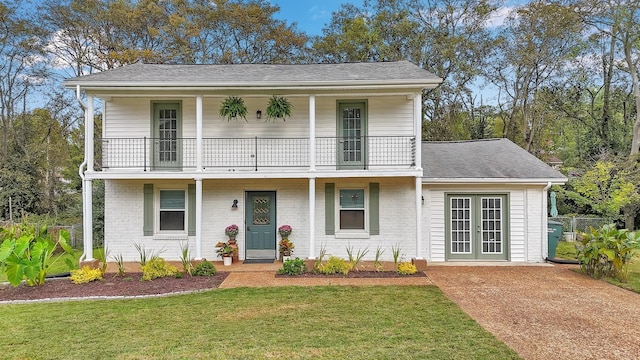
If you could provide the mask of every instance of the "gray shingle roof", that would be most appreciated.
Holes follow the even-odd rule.
[[[524,179],[563,182],[567,179],[558,171],[552,168],[514,143],[507,139],[491,139],[487,140],[440,142],[422,142],[422,161],[424,181],[432,179],[496,179],[513,180]]]
[[[102,72],[65,80],[66,86],[121,86],[125,84],[132,86],[147,86],[151,85],[162,86],[236,86],[240,85],[275,86],[290,84],[296,85],[334,83],[354,84],[363,83],[381,83],[425,85],[429,84],[438,85],[441,79],[408,61],[396,62],[285,65],[275,64],[241,64],[219,65],[198,65],[134,64]]]

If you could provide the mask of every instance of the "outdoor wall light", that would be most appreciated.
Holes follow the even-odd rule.
[[[425,201],[424,197],[423,195],[421,199],[422,201],[422,205],[424,205]]]
[[[236,199],[233,200],[232,209],[234,209],[238,208],[238,200]]]
[[[261,119],[262,114],[261,110],[257,110],[256,113],[256,117],[258,120]]]

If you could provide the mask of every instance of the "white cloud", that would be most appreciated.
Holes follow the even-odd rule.
[[[311,20],[316,21],[318,20],[329,19],[331,18],[331,12],[327,10],[325,9],[327,8],[316,6],[312,6],[308,11],[308,12],[311,16]]]
[[[504,25],[507,19],[516,8],[514,7],[500,7],[492,14],[485,24],[487,28],[494,28],[499,27]]]

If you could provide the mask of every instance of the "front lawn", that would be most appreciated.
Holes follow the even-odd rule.
[[[518,355],[480,326],[435,287],[400,286],[372,287],[296,287],[221,289],[195,294],[151,299],[0,305],[0,318],[6,330],[0,333],[0,352],[4,358],[57,359],[81,358],[102,359],[123,358],[130,359],[171,358],[190,359],[234,358],[281,358],[304,359],[309,358],[360,359],[407,358],[438,359],[518,359]]]

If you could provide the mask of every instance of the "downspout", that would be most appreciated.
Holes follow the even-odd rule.
[[[83,190],[82,191],[83,197],[82,195],[83,216],[85,213],[85,206],[86,206],[84,186],[85,186],[85,177],[84,173],[87,162],[86,158],[83,158],[83,162],[79,165],[78,172],[79,176],[81,177]],[[85,115],[85,125],[86,123],[86,111],[87,107],[82,101],[80,91],[80,85],[77,85],[76,90],[76,98],[82,109]],[[86,257],[86,253],[84,251],[79,260],[84,261]]]
[[[547,205],[547,194],[549,189],[553,184],[549,181],[543,190],[543,214],[541,222],[542,222],[541,230],[542,234],[541,239],[541,249],[544,249],[545,238],[548,243],[548,237],[547,222],[548,218]],[[547,255],[549,251],[547,247]],[[547,260],[548,256],[544,258]]]

